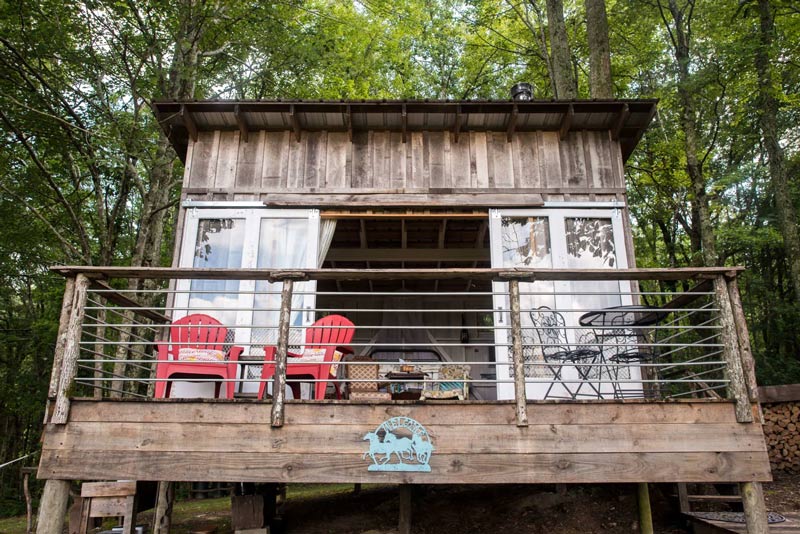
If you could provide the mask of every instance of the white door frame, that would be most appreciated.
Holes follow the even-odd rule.
[[[543,217],[548,219],[552,263],[552,269],[565,268],[567,261],[566,235],[565,220],[572,217],[611,219],[616,254],[616,268],[623,269],[628,267],[622,212],[616,208],[577,207],[571,206],[524,209],[490,209],[490,234],[491,264],[493,268],[504,268],[502,250],[502,227],[501,222],[503,217]],[[510,339],[510,319],[508,294],[508,283],[496,281],[493,285],[494,323],[504,328],[495,329],[496,357],[497,366],[497,399],[514,399],[514,384],[510,382],[510,365],[511,361],[509,349]],[[570,309],[569,281],[554,281],[554,297],[557,309]],[[550,383],[526,383],[526,396],[530,399],[542,399],[550,386]],[[632,304],[632,298],[627,283],[620,281],[620,296],[622,305]],[[574,367],[564,367],[561,377],[568,380],[577,378],[577,372]],[[639,379],[638,366],[631,366],[631,379]],[[557,390],[557,384],[550,393],[555,396],[562,396]],[[614,393],[603,388],[603,396]],[[568,336],[573,332],[568,329]],[[637,384],[630,384],[635,389]]]

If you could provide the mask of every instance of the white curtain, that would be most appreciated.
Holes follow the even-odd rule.
[[[321,268],[331,245],[337,223],[337,219],[322,219],[320,225],[320,232],[318,248],[317,266]]]

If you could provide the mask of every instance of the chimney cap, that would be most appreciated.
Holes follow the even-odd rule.
[[[525,82],[520,82],[513,85],[510,90],[511,98],[516,101],[527,101],[532,100],[533,96],[532,84]]]

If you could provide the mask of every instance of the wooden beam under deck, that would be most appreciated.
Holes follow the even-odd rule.
[[[286,402],[284,427],[270,427],[270,402],[186,400],[102,401],[75,399],[66,425],[49,425],[45,431],[39,477],[47,479],[106,479],[250,481],[257,482],[438,483],[687,482],[770,480],[769,464],[759,423],[738,424],[731,402],[607,402],[573,403],[531,402],[527,405],[530,426],[517,428],[514,403],[447,402],[435,403],[358,404],[335,402]],[[363,436],[394,416],[411,417],[426,427],[435,448],[430,461],[431,472],[369,472],[370,461],[362,457],[369,447]]]

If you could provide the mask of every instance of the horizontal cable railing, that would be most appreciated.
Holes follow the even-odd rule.
[[[307,399],[341,396],[352,401],[382,401],[453,398],[461,400],[516,400],[519,423],[524,423],[524,402],[535,399],[562,401],[629,399],[731,398],[746,403],[750,370],[738,351],[732,357],[731,344],[741,345],[740,329],[735,316],[738,292],[732,302],[726,285],[736,269],[513,270],[489,269],[433,270],[307,270],[273,271],[60,267],[75,289],[64,305],[70,310],[62,324],[51,395],[55,419],[59,419],[70,396],[104,398],[197,397],[256,398],[273,402],[275,424],[281,424],[284,396]],[[459,279],[484,280],[485,286],[474,291],[407,289],[406,283]],[[397,290],[348,291],[343,284],[366,279],[398,282]],[[324,281],[335,281],[340,290],[316,289]]]

